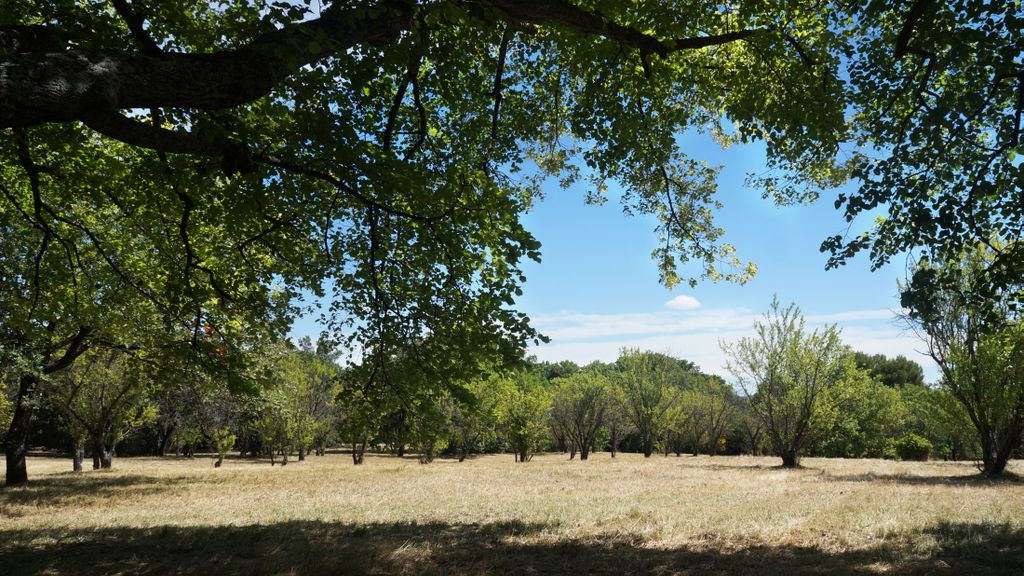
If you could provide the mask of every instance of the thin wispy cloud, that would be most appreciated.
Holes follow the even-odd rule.
[[[550,338],[550,343],[529,350],[541,360],[571,360],[581,365],[597,360],[608,362],[615,360],[624,346],[669,353],[693,361],[706,371],[731,379],[725,368],[726,359],[719,342],[733,342],[743,337],[754,336],[754,322],[764,319],[763,315],[744,308],[708,308],[681,310],[671,308],[660,312],[609,314],[591,314],[566,311],[534,318],[533,325]],[[854,349],[872,354],[903,355],[922,364],[930,380],[937,374],[934,366],[920,351],[920,341],[895,324],[896,311],[875,309],[809,315],[805,317],[811,329],[835,323],[841,328],[843,341]]]

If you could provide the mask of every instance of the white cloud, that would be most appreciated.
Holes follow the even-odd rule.
[[[636,348],[668,353],[694,362],[704,370],[733,380],[726,370],[726,357],[720,347],[720,342],[731,342],[754,335],[754,323],[764,317],[743,308],[704,309],[684,314],[671,310],[653,313],[607,314],[590,314],[563,312],[534,318],[532,324],[551,339],[550,343],[529,350],[541,360],[570,360],[582,365],[597,360],[608,362],[614,361],[623,347]],[[902,355],[921,364],[929,381],[937,378],[937,370],[932,362],[919,351],[922,347],[914,335],[898,328],[893,321],[896,313],[886,310],[861,310],[806,316],[809,327],[815,328],[832,323],[839,323],[843,341],[855,350],[892,356]]]
[[[668,308],[676,310],[694,310],[700,307],[701,303],[694,297],[686,295],[678,295],[664,304]]]
[[[589,314],[565,312],[536,317],[532,321],[533,326],[556,341],[586,340],[619,337],[631,335],[669,334],[702,331],[714,331],[750,327],[758,316],[745,309],[706,309],[697,313],[681,314],[674,312],[607,314]]]

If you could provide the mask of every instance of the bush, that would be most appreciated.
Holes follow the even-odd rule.
[[[906,460],[927,461],[932,449],[932,443],[925,438],[913,433],[909,433],[897,441],[896,446],[896,450],[902,460]]]

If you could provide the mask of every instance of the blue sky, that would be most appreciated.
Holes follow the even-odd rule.
[[[939,371],[920,351],[923,345],[896,322],[895,312],[899,307],[896,281],[904,276],[905,262],[902,258],[873,273],[866,257],[860,257],[837,270],[824,271],[827,256],[818,250],[823,239],[847,229],[840,212],[832,208],[837,190],[808,206],[779,207],[743,184],[748,173],[762,173],[765,168],[763,145],[753,144],[722,149],[708,137],[690,133],[679,141],[694,157],[722,167],[717,198],[725,205],[716,215],[716,223],[726,231],[723,241],[733,244],[741,261],[753,260],[759,268],[756,278],[744,285],[704,281],[693,290],[683,283],[671,292],[659,284],[656,266],[650,255],[656,244],[653,219],[624,215],[611,183],[610,200],[602,206],[585,205],[585,182],[565,190],[552,180],[544,186],[545,198],[523,217],[524,224],[542,243],[542,262],[525,264],[526,281],[516,307],[530,316],[533,325],[552,340],[528,351],[541,360],[570,360],[583,364],[594,360],[613,361],[623,346],[668,353],[697,363],[704,370],[730,379],[719,343],[753,335],[753,325],[768,308],[774,294],[784,303],[796,302],[812,327],[835,323],[841,327],[844,341],[856,350],[893,356],[901,354],[923,365],[928,382],[936,380]],[[320,333],[314,317],[300,318],[292,328],[293,337]],[[855,221],[852,233],[868,228],[871,220]]]
[[[693,290],[683,283],[671,292],[659,284],[656,266],[650,255],[656,244],[653,219],[625,216],[614,198],[601,207],[584,205],[585,183],[563,190],[554,181],[545,186],[546,198],[523,218],[527,227],[542,243],[542,263],[526,265],[527,281],[517,307],[531,317],[535,326],[553,340],[529,351],[541,360],[611,361],[623,346],[649,349],[692,360],[707,371],[727,376],[718,340],[730,341],[751,334],[753,322],[768,308],[774,293],[785,303],[796,302],[812,326],[836,322],[843,330],[843,340],[855,349],[894,356],[900,353],[922,364],[928,380],[934,380],[938,371],[920,351],[921,343],[896,323],[894,313],[899,307],[896,280],[903,277],[906,262],[902,259],[872,273],[867,257],[860,257],[838,270],[824,271],[827,256],[818,251],[822,240],[847,228],[840,212],[833,208],[834,193],[809,206],[778,207],[743,185],[747,173],[765,170],[762,145],[735,146],[723,151],[707,137],[692,134],[682,139],[684,150],[698,150],[692,156],[722,165],[718,197],[724,205],[715,218],[726,231],[724,240],[734,245],[742,261],[752,260],[760,267],[756,278],[744,285],[704,281]],[[868,228],[871,220],[855,221],[852,231]]]

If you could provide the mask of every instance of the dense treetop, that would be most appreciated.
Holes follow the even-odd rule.
[[[679,147],[678,134],[704,130],[723,144],[764,141],[770,170],[749,182],[778,203],[805,202],[852,178],[858,186],[837,201],[848,221],[869,211],[879,219],[864,235],[836,235],[822,244],[836,266],[865,249],[876,267],[909,250],[933,261],[949,260],[978,240],[993,244],[981,287],[1021,295],[1013,285],[1024,269],[1018,238],[1024,218],[1023,169],[1018,159],[1024,98],[1019,2],[822,2],[761,0],[727,3],[594,0],[357,0],[335,2],[60,0],[53,2],[9,0],[0,9],[0,356],[23,368],[12,427],[26,425],[35,380],[68,367],[92,346],[184,352],[235,375],[244,371],[242,352],[284,334],[304,295],[327,298],[324,319],[345,347],[375,357],[369,381],[399,355],[439,377],[521,357],[527,344],[540,338],[513,304],[523,282],[522,261],[540,258],[539,244],[519,222],[549,175],[567,184],[586,177],[589,202],[603,203],[608,181],[621,185],[626,212],[655,216],[659,246],[653,254],[666,286],[706,279],[745,282],[757,268],[739,259],[714,220],[717,169]]]

